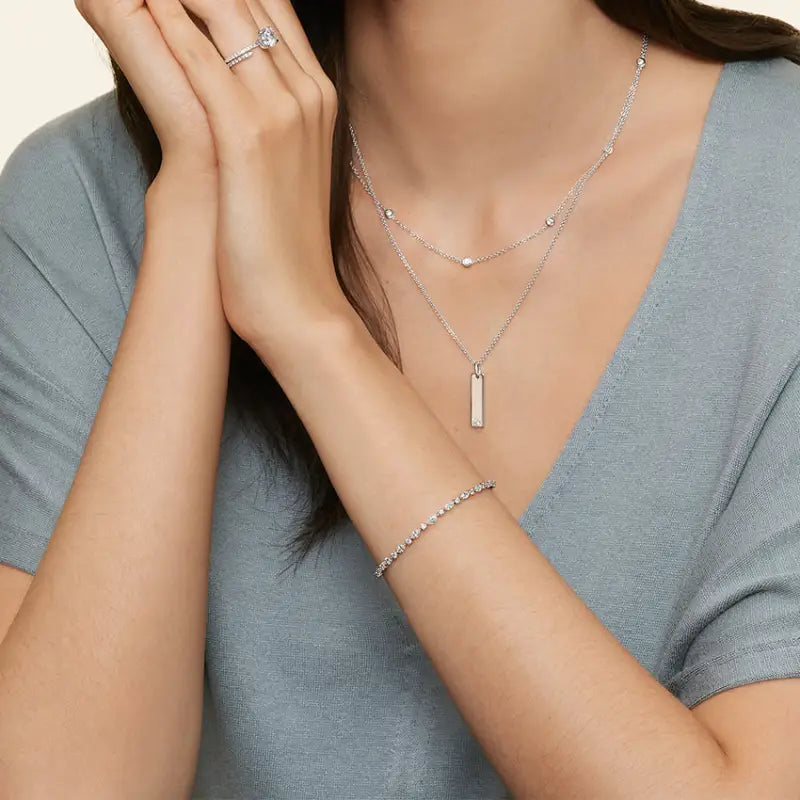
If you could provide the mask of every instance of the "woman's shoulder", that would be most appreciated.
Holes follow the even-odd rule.
[[[800,90],[800,64],[785,57],[743,59],[738,61],[728,62],[727,69],[738,72],[739,80],[746,79],[753,81],[755,85],[762,85],[769,84],[769,88],[776,92],[786,92],[785,100],[794,97],[795,109],[800,99],[797,94]]]
[[[80,320],[91,320],[106,353],[114,350],[117,331],[126,310],[135,279],[135,270],[143,238],[143,206],[146,177],[119,113],[113,91],[53,119],[27,136],[14,150],[0,173],[0,275],[6,288],[22,294],[42,278]]]
[[[0,223],[4,227],[36,227],[35,223],[53,223],[69,221],[72,228],[78,231],[105,223],[104,214],[94,221],[81,215],[87,201],[96,212],[107,208],[107,215],[123,223],[136,209],[136,196],[143,194],[146,180],[134,147],[126,131],[117,107],[114,92],[109,92],[49,121],[27,136],[13,151],[0,174]]]
[[[697,269],[708,274],[717,314],[726,313],[762,332],[767,339],[800,354],[800,165],[800,66],[783,57],[726,63],[712,103],[696,169],[702,199],[693,207],[691,259]]]
[[[708,136],[711,141],[716,178],[721,182],[728,178],[736,182],[733,188],[754,193],[754,200],[767,200],[783,194],[783,203],[792,202],[798,197],[795,187],[800,171],[800,65],[785,58],[771,58],[729,62],[725,64],[712,104]]]
[[[800,195],[796,190],[800,169],[800,65],[782,57],[776,58],[729,62],[725,64],[712,104],[708,137],[713,150],[714,178],[737,195],[748,192],[754,204],[776,202],[790,211],[800,209]]]

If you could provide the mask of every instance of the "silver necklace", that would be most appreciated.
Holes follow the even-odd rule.
[[[534,284],[571,216],[588,181],[613,152],[615,143],[629,115],[636,93],[641,73],[646,64],[648,38],[645,33],[642,38],[641,53],[636,62],[636,71],[622,107],[617,123],[607,144],[599,157],[568,192],[566,210],[555,228],[555,232],[518,300],[485,351],[477,360],[472,358],[468,350],[437,307],[405,256],[389,226],[389,220],[374,190],[369,172],[353,126],[349,125],[352,142],[364,181],[363,185],[375,205],[379,220],[392,247],[436,316],[473,367],[470,378],[470,419],[472,428],[483,428],[485,415],[484,402],[484,376],[482,365],[492,351],[518,311]]]
[[[460,257],[443,250],[430,242],[421,235],[402,222],[394,209],[385,206],[378,200],[379,210],[387,219],[392,221],[402,230],[429,250],[446,259],[467,267],[499,257],[529,242],[551,227],[555,226],[558,218],[566,204],[570,195],[568,193],[553,213],[546,217],[544,224],[532,232],[502,248],[480,257]],[[350,165],[353,173],[366,192],[370,193],[366,182],[362,174],[357,171],[355,166],[351,160]],[[572,186],[573,191],[578,182]]]
[[[380,201],[376,200],[378,210],[387,219],[395,224],[410,237],[417,241],[430,251],[445,259],[459,264],[464,267],[468,267],[491,260],[510,252],[531,241],[548,229],[555,226],[560,215],[569,201],[571,194],[587,173],[584,173],[573,185],[554,212],[547,216],[543,224],[535,230],[523,236],[511,243],[501,248],[479,257],[463,257],[452,254],[433,244],[422,235],[405,224],[399,217],[395,209],[388,207]],[[355,165],[351,159],[350,169],[367,194],[371,194],[363,174],[358,171]],[[637,71],[644,67],[645,63],[639,65],[639,61],[645,62],[647,47],[647,35],[643,36],[640,58],[637,61]],[[613,147],[613,139],[606,147]]]

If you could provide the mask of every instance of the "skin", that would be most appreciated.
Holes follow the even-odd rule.
[[[0,782],[9,797],[177,797],[189,793],[199,734],[210,505],[222,417],[229,326],[246,338],[283,386],[307,428],[354,523],[378,562],[395,547],[399,535],[453,494],[490,476],[498,485],[442,519],[384,574],[473,733],[516,797],[538,798],[797,799],[800,770],[790,746],[800,722],[800,680],[773,680],[727,690],[689,710],[654,680],[612,636],[544,558],[516,521],[554,462],[641,297],[676,218],[719,67],[652,45],[635,110],[613,157],[591,182],[549,266],[487,363],[487,380],[497,387],[487,428],[473,431],[465,419],[466,359],[459,355],[386,245],[365,197],[354,195],[356,221],[396,316],[405,372],[400,373],[382,353],[337,288],[327,230],[328,174],[335,98],[286,2],[85,0],[80,9],[113,51],[145,104],[165,149],[164,167],[147,197],[145,251],[131,309],[85,455],[41,566],[32,580],[9,568],[0,569],[0,626],[18,612],[0,647]],[[613,124],[638,54],[638,36],[604,19],[587,0],[506,0],[502,15],[490,4],[406,0],[402,3],[352,3],[347,20],[354,116],[378,192],[445,248],[485,252],[529,229],[532,208],[542,218],[597,153]],[[470,271],[422,254],[415,261],[430,292],[473,353],[487,341],[530,273],[530,257],[519,253]],[[183,11],[183,5],[203,19],[220,50],[228,54],[250,39],[255,23],[275,22],[285,41],[230,71]],[[163,399],[157,416],[152,413],[152,395]]]

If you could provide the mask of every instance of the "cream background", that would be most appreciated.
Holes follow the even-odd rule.
[[[12,150],[25,135],[55,116],[79,105],[111,88],[112,80],[105,51],[69,0],[1,0],[0,7],[0,80],[4,113],[0,128],[0,164],[4,163]],[[717,0],[717,4],[776,16],[787,20],[800,28],[800,0]]]

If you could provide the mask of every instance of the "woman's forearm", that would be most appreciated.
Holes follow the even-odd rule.
[[[708,728],[626,651],[555,570],[498,500],[497,491],[484,491],[438,519],[384,573],[426,651],[470,727],[515,796],[527,798],[683,798],[687,800],[728,800],[753,796]],[[478,471],[357,319],[297,326],[292,347],[276,346],[271,331],[256,347],[282,385],[304,423],[349,514],[377,562],[392,552],[409,531],[457,494],[492,476]],[[361,576],[363,581],[377,580],[369,570]]]
[[[185,796],[193,778],[201,723],[209,537],[228,371],[229,329],[220,305],[213,239],[213,219],[197,195],[208,190],[160,175],[147,197],[146,240],[135,291],[100,405],[77,473],[38,570],[18,614],[0,648],[0,797],[123,798],[174,798]],[[216,202],[209,188],[208,203]]]

